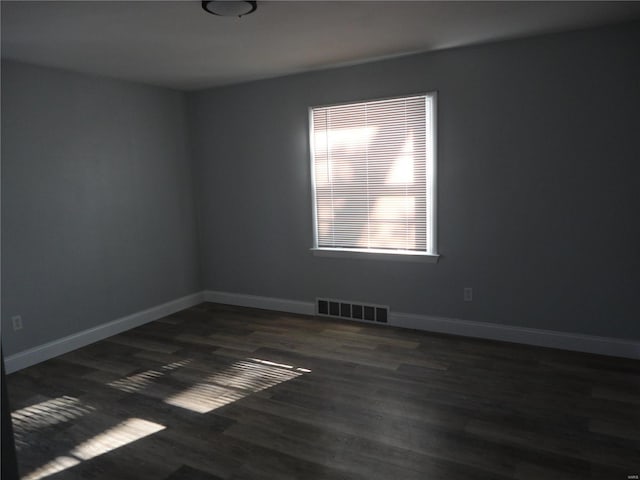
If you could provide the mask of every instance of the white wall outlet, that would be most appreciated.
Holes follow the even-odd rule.
[[[13,330],[15,331],[20,330],[23,328],[22,317],[19,315],[17,315],[12,317]]]
[[[469,302],[472,301],[473,295],[473,291],[472,287],[465,287],[463,291],[463,297],[465,302]]]

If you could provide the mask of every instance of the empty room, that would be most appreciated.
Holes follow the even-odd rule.
[[[639,479],[640,467],[640,2],[214,1],[54,1],[1,1],[1,237],[2,479],[92,480],[442,480]]]

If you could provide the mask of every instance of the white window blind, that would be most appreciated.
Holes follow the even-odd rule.
[[[311,149],[314,193],[315,221],[315,248],[410,254],[435,254],[434,215],[435,168],[434,149],[434,95],[417,96],[311,108]]]

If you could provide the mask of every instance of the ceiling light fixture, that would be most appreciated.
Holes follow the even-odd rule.
[[[226,0],[210,0],[208,1],[202,1],[202,8],[209,13],[219,16],[234,16],[241,17],[251,13],[257,9],[257,1]]]

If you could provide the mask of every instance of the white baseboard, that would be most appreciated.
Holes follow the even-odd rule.
[[[636,359],[640,359],[640,341],[622,339],[540,329],[513,326],[432,316],[390,312],[388,325],[425,331],[502,341],[537,346]],[[315,315],[315,303],[216,291],[204,291],[204,301],[300,314]]]
[[[635,359],[640,359],[640,341],[626,340],[622,339],[548,330],[514,326],[474,321],[410,314],[390,313],[390,324],[395,326],[441,333],[516,343],[522,344],[597,354]]]
[[[307,315],[315,315],[315,303],[309,302],[215,291],[205,291],[183,297],[107,323],[9,356],[5,360],[5,367],[8,374],[90,344],[198,304],[204,301]],[[640,341],[629,340],[555,331],[431,316],[390,312],[388,325],[419,330],[524,344],[635,359],[640,359]]]
[[[204,291],[204,301],[232,305],[292,313],[310,315],[315,315],[315,306],[313,302],[308,302],[268,297],[241,294],[215,291]]]
[[[164,317],[176,312],[203,302],[203,292],[198,292],[112,321],[47,343],[9,356],[5,358],[6,373],[10,373],[58,356],[130,329]]]

